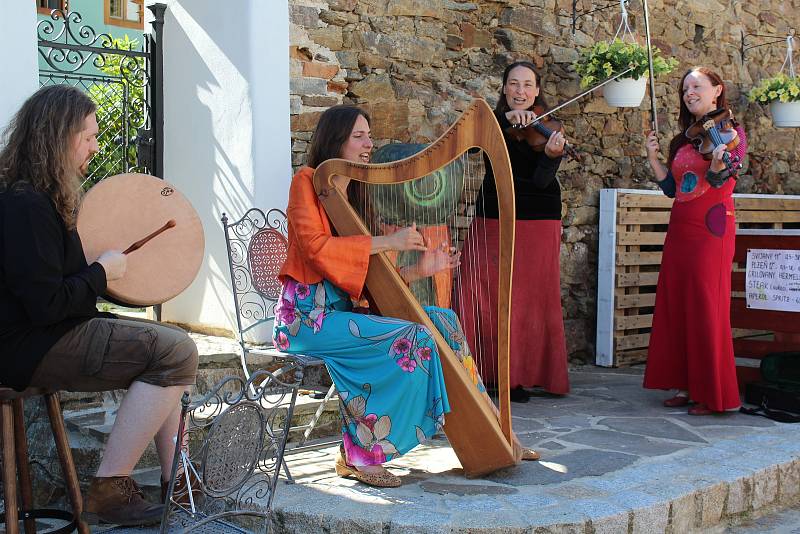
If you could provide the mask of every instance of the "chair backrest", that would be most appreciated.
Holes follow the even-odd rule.
[[[281,210],[273,209],[265,212],[257,208],[252,208],[246,212],[242,218],[230,223],[226,214],[221,215],[227,248],[232,290],[240,339],[242,343],[248,342],[267,343],[271,342],[271,324],[274,319],[275,309],[280,293],[281,285],[277,275],[286,259],[288,246],[287,235],[288,228],[286,216]]]
[[[255,371],[248,381],[236,376],[225,377],[201,398],[191,401],[188,392],[182,399],[182,417],[179,429],[184,447],[176,447],[172,470],[172,479],[181,478],[190,482],[178,489],[173,485],[160,531],[209,532],[232,532],[225,520],[243,515],[261,517],[263,530],[268,532],[271,508],[291,423],[301,377],[300,368],[295,362],[283,367],[281,377],[294,383],[285,382],[274,374],[264,370]]]

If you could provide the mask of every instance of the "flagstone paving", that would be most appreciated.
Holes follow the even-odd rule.
[[[660,405],[668,393],[641,389],[642,369],[606,369],[586,367],[571,371],[572,392],[565,397],[535,396],[526,404],[513,404],[513,426],[522,443],[543,453],[541,462],[527,462],[480,479],[465,479],[457,459],[445,439],[434,440],[387,465],[404,480],[400,489],[371,488],[351,479],[338,478],[333,471],[335,448],[288,457],[297,484],[279,483],[274,503],[274,533],[378,533],[382,534],[431,533],[651,533],[729,532],[736,534],[770,532],[800,534],[800,425],[783,424],[734,412],[710,417],[689,417],[684,409],[667,409]]]
[[[497,533],[540,532],[684,532],[718,530],[728,524],[796,503],[800,495],[800,425],[779,424],[763,418],[734,413],[705,417],[688,416],[685,409],[666,409],[660,404],[668,394],[641,389],[641,369],[613,370],[588,367],[571,372],[572,392],[566,397],[533,397],[528,404],[513,404],[513,425],[522,443],[543,453],[541,462],[527,462],[480,479],[464,479],[457,459],[445,440],[434,441],[389,464],[390,468],[404,480],[399,489],[374,489],[349,479],[338,478],[333,471],[335,448],[292,458],[289,464],[299,484],[281,486],[275,498],[278,532],[370,532],[393,533],[487,532]]]

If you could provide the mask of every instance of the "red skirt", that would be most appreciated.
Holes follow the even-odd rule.
[[[655,309],[644,382],[644,388],[688,390],[691,400],[705,404],[715,412],[738,407],[740,403],[733,350],[730,321],[731,273],[735,242],[735,223],[731,183],[718,190],[710,189],[694,200],[673,203],[657,286]]]
[[[567,356],[560,291],[560,252],[561,222],[557,220],[521,220],[516,222],[514,262],[511,305],[510,366],[510,386],[540,386],[550,393],[565,394],[569,391]],[[459,282],[455,290],[455,309],[462,323],[469,345],[473,350],[479,370],[485,383],[496,384],[497,309],[499,225],[497,220],[477,217],[473,220],[463,249]]]

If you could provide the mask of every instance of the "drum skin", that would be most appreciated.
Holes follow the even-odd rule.
[[[89,190],[83,199],[78,213],[77,226],[87,261],[90,265],[104,252],[110,250],[122,251],[161,228],[171,220],[175,221],[175,226],[160,233],[139,248],[127,254],[127,270],[123,277],[108,283],[106,297],[111,301],[131,307],[149,306],[165,302],[175,297],[188,287],[196,276],[203,261],[205,244],[202,224],[196,211],[186,198],[169,183],[150,175],[131,173],[113,176],[103,180]]]

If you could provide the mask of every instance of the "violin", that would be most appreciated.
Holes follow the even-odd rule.
[[[716,147],[722,144],[726,145],[726,151],[733,150],[740,142],[738,133],[735,129],[738,123],[729,109],[720,108],[705,115],[688,127],[684,134],[702,155],[707,160],[712,160],[713,152]],[[741,166],[738,157],[731,158],[726,152],[722,158],[730,174],[734,175]]]
[[[528,125],[515,124],[510,127],[506,131],[511,137],[518,141],[526,140],[534,151],[540,152],[543,151],[551,135],[557,131],[564,133],[563,124],[550,114],[541,120],[535,118],[534,122]],[[565,154],[579,161],[580,156],[575,148],[570,144],[565,141],[564,150]],[[542,106],[537,105],[533,107],[533,112],[538,116],[544,114],[545,111]]]

